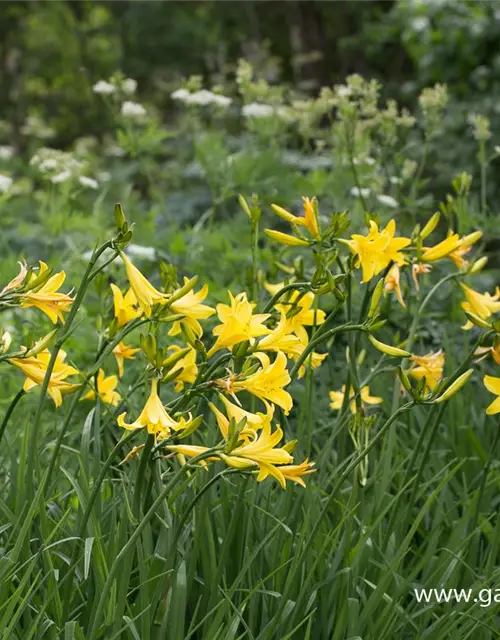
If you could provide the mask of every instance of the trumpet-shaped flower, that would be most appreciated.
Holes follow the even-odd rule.
[[[260,361],[261,365],[258,371],[245,378],[241,379],[237,377],[228,381],[222,381],[221,386],[229,391],[229,393],[237,393],[241,391],[246,391],[254,395],[262,400],[267,400],[279,406],[288,414],[293,404],[292,396],[282,388],[290,383],[291,379],[286,367],[287,363],[286,357],[284,353],[279,351],[276,358],[272,364],[266,353],[257,353],[253,355]]]
[[[113,294],[114,312],[118,327],[121,327],[142,315],[142,310],[137,307],[137,301],[134,292],[131,288],[123,295],[120,289],[114,284],[110,285]]]
[[[68,311],[73,301],[69,294],[64,294],[57,291],[64,283],[66,276],[65,272],[62,271],[49,277],[47,281],[37,290],[29,291],[23,294],[21,300],[21,307],[25,308],[32,307],[36,307],[46,314],[55,325],[59,319],[64,324],[64,317],[63,313]],[[47,271],[48,267],[44,262],[40,261],[40,269],[37,277]],[[32,275],[30,280],[32,281],[36,278]]]
[[[274,407],[265,401],[266,414],[260,413],[253,413],[245,410],[237,404],[233,403],[220,393],[219,397],[224,405],[226,411],[227,417],[212,403],[208,403],[210,408],[214,414],[220,431],[223,437],[227,438],[229,429],[229,423],[232,418],[238,423],[245,419],[246,421],[244,430],[240,433],[240,437],[244,438],[248,433],[248,429],[252,430],[261,429],[265,422],[271,422],[274,412]]]
[[[141,349],[133,348],[121,341],[116,346],[113,350],[113,353],[116,359],[118,368],[118,373],[119,377],[122,377],[124,372],[124,360],[133,360],[135,355]]]
[[[313,308],[315,297],[312,292],[308,292],[302,295],[299,291],[293,291],[289,299],[286,303],[282,303],[276,304],[276,309],[281,313],[287,315],[287,323],[292,332],[297,335],[303,344],[307,345],[309,338],[304,326],[318,326],[324,323],[326,314],[323,310]]]
[[[181,322],[184,322],[192,329],[196,337],[201,337],[203,333],[202,328],[198,320],[207,318],[214,314],[215,310],[210,306],[202,304],[208,294],[208,286],[205,284],[199,292],[190,291],[170,305],[170,310],[175,314],[180,314],[186,317],[180,322],[175,322],[168,335],[177,335],[181,330]],[[190,281],[186,277],[184,284]]]
[[[277,205],[273,204],[271,206],[276,214],[293,225],[297,225],[305,227],[315,239],[319,239],[320,235],[317,217],[317,200],[315,197],[311,198],[303,197],[303,209],[304,213],[303,217],[294,215],[285,209]]]
[[[236,344],[271,333],[263,323],[269,318],[269,314],[259,314],[253,315],[253,310],[256,305],[249,302],[244,292],[234,296],[229,291],[230,305],[218,304],[216,308],[221,324],[217,326],[213,329],[213,335],[218,338],[208,353],[209,356],[213,355],[216,351],[224,347],[229,348]]]
[[[190,348],[187,354],[173,365],[170,370],[170,374],[178,372],[174,379],[176,391],[182,391],[184,387],[184,383],[191,383],[195,381],[198,373],[198,368],[196,362],[197,351],[193,348]],[[173,345],[168,348],[169,351],[177,352],[182,348],[177,345]]]
[[[357,234],[353,234],[350,240],[344,241],[349,247],[352,253],[356,255],[363,274],[362,282],[368,282],[374,276],[387,267],[392,261],[401,266],[406,262],[405,256],[400,252],[411,243],[411,239],[402,237],[394,237],[396,229],[395,221],[391,219],[383,231],[379,231],[378,226],[372,219],[369,224],[369,232],[367,236]]]
[[[341,410],[345,396],[345,385],[343,385],[340,391],[329,391],[330,401],[330,408],[337,410]],[[365,385],[360,390],[360,397],[362,405],[376,405],[380,404],[384,401],[381,397],[371,396],[370,393],[369,386]],[[351,413],[355,414],[357,412],[357,408],[355,398],[355,391],[351,386],[349,389],[349,396],[350,400],[349,405]]]
[[[103,369],[99,369],[97,377],[96,386],[98,395],[104,403],[116,406],[119,404],[121,397],[119,393],[115,390],[118,384],[118,378],[115,374],[107,377]],[[86,395],[82,397],[82,401],[87,399],[92,400],[96,398],[96,391],[92,388]]]
[[[473,244],[479,240],[482,236],[482,232],[478,231],[460,238],[459,234],[454,233],[450,233],[444,240],[433,247],[428,248],[424,247],[422,251],[422,258],[425,263],[434,262],[449,256],[459,269],[467,265],[467,261],[462,257],[470,251]]]
[[[137,419],[131,423],[125,422],[126,412],[122,413],[117,419],[118,425],[128,430],[134,430],[146,428],[149,434],[154,435],[157,440],[162,440],[166,439],[174,432],[185,430],[192,422],[190,414],[187,422],[183,417],[178,422],[168,414],[158,394],[158,380],[153,378],[150,395],[142,411]]]
[[[157,290],[131,261],[125,254],[121,253],[120,255],[125,265],[127,277],[136,299],[139,305],[146,317],[151,317],[152,307],[156,304],[165,304],[167,300],[167,295]]]
[[[62,396],[73,392],[81,386],[79,385],[65,381],[67,377],[79,374],[78,370],[71,366],[65,363],[66,353],[61,349],[57,355],[47,388],[47,392],[54,402],[55,406],[58,407],[62,404]],[[35,386],[42,385],[44,380],[51,357],[49,350],[45,349],[35,356],[31,356],[24,358],[10,358],[8,362],[22,371],[25,375],[26,379],[23,387],[24,391],[28,391]]]
[[[486,389],[498,397],[490,404],[486,410],[486,414],[491,415],[496,414],[500,412],[500,378],[492,376],[486,375],[483,380]]]
[[[297,336],[293,333],[294,325],[288,320],[282,311],[280,320],[276,328],[267,335],[260,339],[258,343],[258,349],[261,351],[281,351],[290,357],[298,357],[303,351],[305,346]]]
[[[464,311],[469,312],[485,321],[487,319],[492,315],[498,311],[500,311],[500,288],[497,287],[493,296],[486,292],[482,294],[463,284],[460,285],[464,292],[466,299],[461,305]],[[462,327],[467,330],[474,325],[469,321]]]
[[[419,381],[425,377],[426,381],[426,386],[430,391],[434,390],[442,378],[445,361],[445,355],[440,349],[439,351],[422,356],[412,355],[411,360],[414,364],[408,373],[414,378]]]
[[[394,291],[399,302],[403,308],[406,308],[406,305],[403,299],[400,286],[400,269],[399,265],[395,263],[390,269],[386,276],[384,280],[384,289],[389,292]]]

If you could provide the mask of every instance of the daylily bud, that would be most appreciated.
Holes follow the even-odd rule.
[[[249,207],[248,204],[245,199],[241,194],[238,194],[238,199],[240,206],[242,209],[250,219],[252,219],[252,215]]]
[[[403,367],[398,366],[397,370],[397,374],[400,381],[405,390],[410,394],[412,394],[413,390],[409,379],[406,373],[402,368]]]
[[[198,340],[197,336],[194,333],[190,326],[185,322],[181,322],[181,329],[184,336],[186,340],[192,347],[196,349],[196,343]]]
[[[380,320],[372,324],[371,323],[369,327],[371,331],[377,331],[387,324],[387,320],[383,319],[385,320]]]
[[[0,342],[2,349],[2,353],[3,353],[7,352],[10,346],[12,341],[12,337],[9,331],[5,330],[4,329],[1,337]]]
[[[174,302],[178,300],[184,296],[192,290],[195,286],[199,278],[198,276],[195,276],[190,279],[177,291],[170,297],[168,299],[166,305],[169,306]]]
[[[470,322],[479,327],[485,329],[491,329],[492,325],[490,325],[487,321],[472,313],[465,310],[465,314]]]
[[[300,238],[274,230],[270,229],[265,229],[264,231],[267,236],[276,241],[282,244],[289,246],[309,246],[309,242]]]
[[[114,213],[115,223],[117,228],[119,232],[123,231],[124,225],[126,224],[126,220],[122,207],[120,203],[117,203],[114,208]]]
[[[239,435],[245,426],[247,421],[246,417],[245,417],[237,423],[233,417],[229,422],[228,429],[228,440],[223,452],[228,456],[234,448],[235,449],[238,445]]]
[[[193,420],[189,424],[189,426],[185,429],[176,433],[176,436],[180,439],[187,437],[196,431],[203,421],[203,416],[199,416]]]
[[[469,369],[452,383],[445,392],[436,399],[434,403],[440,403],[449,399],[461,389],[466,383],[472,374],[474,370],[473,369]]]
[[[280,217],[288,222],[293,224],[296,222],[297,218],[296,216],[292,214],[282,207],[279,206],[275,204],[271,204],[271,206],[274,212]]]
[[[369,319],[375,316],[377,312],[379,303],[383,292],[384,284],[383,279],[380,279],[374,288],[367,316]]]
[[[421,231],[420,236],[423,239],[425,239],[434,231],[438,224],[440,219],[440,213],[436,212],[429,220]]]
[[[142,349],[147,358],[151,364],[156,365],[157,345],[156,337],[152,334],[148,334],[145,336],[141,334],[139,342]]]
[[[35,356],[48,347],[49,344],[56,333],[57,333],[58,329],[54,329],[49,333],[45,336],[36,342],[24,355],[26,357],[31,357]]]
[[[392,357],[407,357],[411,356],[411,353],[402,349],[389,345],[383,343],[377,340],[373,335],[369,334],[368,337],[369,340],[376,349],[383,353]]]
[[[173,367],[176,363],[187,355],[190,351],[190,347],[186,347],[175,352],[164,360],[161,366],[167,371]]]
[[[475,274],[481,271],[486,264],[488,260],[488,259],[485,255],[474,262],[471,266],[469,270],[469,274]]]

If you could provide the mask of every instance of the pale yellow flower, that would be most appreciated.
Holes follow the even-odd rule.
[[[188,353],[174,364],[171,368],[169,373],[179,372],[174,379],[175,387],[175,391],[182,391],[184,387],[184,383],[193,383],[196,379],[198,372],[196,361],[197,351],[193,348],[189,348]],[[176,345],[172,345],[167,349],[170,351],[177,352],[182,348]]]
[[[59,319],[64,324],[64,317],[63,313],[69,311],[73,300],[69,294],[64,294],[57,291],[64,283],[66,276],[65,272],[62,271],[49,277],[47,281],[39,288],[35,291],[29,291],[22,294],[21,301],[21,307],[25,308],[36,307],[46,314],[55,325]],[[30,281],[32,281],[41,274],[48,270],[48,266],[40,260],[39,265],[40,265],[39,272],[37,276],[32,275]]]
[[[119,288],[114,284],[110,285],[113,294],[114,312],[118,327],[121,327],[142,315],[142,310],[137,307],[137,300],[133,291],[130,287],[124,296]]]
[[[500,310],[500,287],[496,288],[494,297],[486,291],[483,295],[461,283],[460,285],[467,300],[461,303],[463,310],[477,316],[483,320],[487,320],[492,315]],[[463,328],[467,330],[473,327],[472,322],[468,321],[463,327]]]
[[[234,345],[258,337],[268,334],[270,331],[263,323],[270,317],[269,314],[259,314],[253,315],[253,311],[256,305],[251,303],[247,299],[247,295],[243,292],[234,297],[229,291],[230,305],[218,304],[216,308],[221,324],[217,326],[213,329],[213,335],[218,338],[207,354],[210,356],[223,347],[230,348]]]
[[[60,350],[57,355],[48,385],[47,392],[54,402],[55,406],[58,407],[62,404],[62,395],[74,392],[81,385],[67,382],[66,378],[79,373],[77,369],[65,363],[66,355],[66,351]],[[23,388],[25,392],[36,386],[42,385],[44,380],[51,357],[49,350],[45,349],[36,355],[24,358],[10,358],[8,362],[19,369],[25,374],[26,378]]]
[[[130,260],[124,253],[119,253],[125,265],[127,277],[136,299],[139,305],[146,317],[151,317],[152,307],[156,304],[165,304],[167,300],[167,295],[157,290]]]
[[[359,234],[353,234],[350,240],[343,241],[349,246],[352,253],[356,255],[363,274],[362,281],[364,283],[369,281],[374,276],[387,267],[392,261],[401,266],[406,263],[406,257],[400,252],[411,243],[411,239],[403,237],[395,237],[396,225],[394,219],[391,219],[383,231],[379,231],[378,225],[372,220],[369,223],[369,232],[367,236],[363,236]]]
[[[292,396],[282,388],[289,384],[291,379],[286,367],[287,365],[286,355],[279,351],[273,364],[265,353],[254,353],[255,357],[260,361],[261,365],[258,371],[245,378],[236,377],[231,378],[227,381],[221,381],[220,385],[230,393],[237,393],[241,391],[246,391],[254,395],[262,400],[267,400],[279,406],[288,414],[293,404]]]
[[[104,403],[116,406],[119,404],[121,397],[119,393],[115,390],[118,384],[118,377],[115,375],[106,376],[104,370],[101,368],[98,373],[96,385],[98,395]],[[94,389],[91,389],[86,395],[81,398],[82,401],[87,399],[92,400],[96,398],[96,393]]]
[[[119,377],[123,377],[124,367],[124,359],[133,360],[136,353],[140,351],[140,349],[131,347],[127,345],[122,341],[120,341],[113,350],[113,353],[116,359],[118,368],[118,373]]]
[[[126,412],[122,413],[117,419],[118,425],[128,430],[133,430],[146,428],[148,432],[153,435],[159,440],[167,439],[172,433],[184,430],[192,423],[191,414],[189,414],[188,420],[181,418],[178,422],[168,414],[158,394],[158,379],[152,379],[150,395],[142,411],[137,419],[132,423],[125,422]]]
[[[394,291],[399,302],[403,308],[406,308],[406,305],[403,299],[400,286],[400,269],[399,265],[395,263],[390,269],[386,276],[384,280],[384,289],[389,292]]]
[[[426,381],[426,387],[432,391],[435,389],[442,378],[445,361],[445,355],[442,350],[440,350],[423,356],[411,355],[411,361],[415,364],[409,369],[408,373],[414,378],[419,381],[425,377]]]
[[[343,385],[340,391],[329,391],[330,403],[330,409],[339,410],[342,408],[345,396],[345,385]],[[370,393],[369,386],[365,385],[360,390],[360,399],[362,405],[376,405],[380,404],[384,401],[381,397],[371,396]],[[355,414],[357,411],[355,396],[356,394],[352,386],[349,389],[349,396],[350,400],[349,405],[351,413]]]
[[[216,312],[211,306],[202,304],[208,294],[208,286],[204,285],[200,291],[196,293],[192,290],[171,304],[169,309],[175,314],[179,314],[185,316],[184,320],[175,322],[172,328],[169,332],[169,335],[177,335],[181,330],[181,323],[186,323],[192,330],[197,338],[201,337],[203,333],[199,320],[208,318]],[[189,282],[189,278],[184,278],[184,285]],[[175,290],[172,295],[175,295]]]

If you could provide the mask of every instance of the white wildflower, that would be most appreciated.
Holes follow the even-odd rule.
[[[70,179],[72,174],[69,170],[64,170],[51,178],[51,182],[55,184],[59,184],[63,183],[69,179]]]
[[[8,176],[0,174],[0,193],[5,193],[9,191],[12,186],[13,182],[12,178]]]
[[[122,105],[121,110],[121,114],[126,117],[135,118],[140,118],[146,116],[147,112],[143,105],[135,102],[129,101],[125,101]]]
[[[0,159],[7,160],[11,158],[14,154],[14,148],[11,146],[4,145],[0,145]]]
[[[274,108],[270,105],[259,103],[249,103],[251,104],[244,105],[242,109],[242,116],[249,118],[266,118],[270,117],[274,115]]]
[[[134,79],[130,78],[126,78],[123,82],[122,86],[122,90],[129,95],[134,94],[137,88],[137,81]]]
[[[95,94],[108,95],[115,93],[116,89],[114,85],[104,80],[97,81],[97,83],[93,85],[92,89]]]
[[[378,201],[383,204],[389,207],[393,208],[397,208],[399,205],[398,201],[396,199],[389,195],[384,194],[380,194],[376,196]]]
[[[368,188],[364,188],[352,187],[350,190],[350,195],[354,196],[355,197],[361,197],[366,198],[370,196],[371,190]]]
[[[98,181],[92,178],[85,176],[79,176],[79,181],[82,186],[88,187],[92,189],[98,189],[99,185]]]
[[[179,88],[171,94],[171,98],[175,100],[179,100],[184,102],[188,100],[190,93],[189,91],[183,88]]]

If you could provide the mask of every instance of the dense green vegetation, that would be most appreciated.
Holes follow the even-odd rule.
[[[497,399],[500,394],[497,185],[500,152],[498,126],[500,13],[494,2],[0,2],[0,247],[0,635],[2,639],[283,640],[498,638],[500,528]],[[470,598],[424,601],[415,595],[421,589],[470,589]]]

